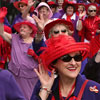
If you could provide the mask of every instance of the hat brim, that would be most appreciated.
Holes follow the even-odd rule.
[[[65,1],[62,6],[63,10],[66,12],[65,10],[66,6],[71,5],[75,7],[75,12],[76,10],[76,8],[77,4],[72,2]]]
[[[50,71],[52,69],[51,64],[51,63],[57,59],[59,59],[61,57],[70,53],[79,51],[82,55],[83,59],[81,60],[83,60],[87,57],[88,57],[90,49],[90,47],[89,43],[80,42],[76,42],[78,43],[66,44],[62,45],[64,44],[60,44],[60,47],[57,46],[56,48],[56,45],[54,49],[54,47],[52,48],[47,49],[49,48],[47,48],[46,52],[44,51],[40,56],[40,57],[45,68]]]
[[[74,31],[74,27],[72,23],[63,19],[60,19],[53,21],[49,23],[44,27],[44,32],[47,40],[49,37],[49,33],[51,28],[52,28],[57,24],[64,24],[68,26],[69,30]]]
[[[37,27],[33,24],[31,22],[27,22],[23,21],[25,22],[20,22],[15,24],[14,27],[15,30],[20,33],[20,28],[22,24],[25,24],[32,28],[33,31],[32,34],[36,34],[37,32]]]
[[[13,2],[15,3],[13,4],[16,9],[20,11],[19,4],[22,3],[27,5],[27,2],[21,1],[15,1],[17,2]]]

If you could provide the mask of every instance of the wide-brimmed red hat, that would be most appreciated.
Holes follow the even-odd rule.
[[[46,25],[44,28],[44,32],[47,39],[49,38],[50,29],[52,28],[57,24],[66,24],[64,25],[68,26],[69,30],[74,31],[74,28],[72,23],[63,19],[58,19],[54,20],[50,22],[47,24]]]
[[[27,5],[28,4],[28,0],[19,0],[21,1],[17,1],[13,3],[14,7],[18,10],[20,11],[19,4],[22,4],[20,3]],[[35,8],[32,6],[30,10],[30,12],[33,12]]]
[[[90,3],[86,5],[86,11],[88,11],[88,8],[93,5],[93,6],[97,7],[96,8],[98,12],[98,7],[96,3]]]
[[[42,63],[44,67],[45,68],[49,70],[53,68],[50,66],[51,63],[57,59],[58,59],[63,56],[72,52],[80,51],[81,55],[82,53],[83,61],[88,55],[90,50],[90,46],[89,43],[81,42],[76,42],[73,37],[64,35],[60,35],[57,37],[52,37],[50,38],[46,41],[47,47],[44,47],[44,50],[40,56],[40,60],[39,58],[40,63]],[[43,48],[42,49],[43,51]]]
[[[49,6],[55,5],[53,6],[57,7],[59,5],[53,1],[49,1],[47,2]]]
[[[71,5],[74,7],[75,7],[75,12],[76,10],[76,6],[77,4],[72,1],[66,0],[64,0],[64,1],[62,5],[63,10],[66,12],[65,9],[66,11],[66,6]]]
[[[35,25],[32,23],[28,21],[25,21],[17,23],[14,25],[14,29],[18,32],[20,33],[20,28],[22,24],[25,24],[32,28],[33,32],[32,31],[32,35],[35,35],[37,33],[37,29],[36,25]]]

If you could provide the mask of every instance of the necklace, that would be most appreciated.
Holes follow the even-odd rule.
[[[72,93],[74,88],[75,88],[75,84],[77,82],[74,82],[74,84],[73,84],[71,89],[68,94],[68,96],[64,99],[62,96],[60,88],[60,80],[59,82],[59,92],[60,100],[66,100],[70,97]]]

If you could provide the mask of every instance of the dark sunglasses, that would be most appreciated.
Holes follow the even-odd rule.
[[[98,10],[89,10],[89,12],[96,12]]]
[[[54,34],[59,34],[60,32],[58,29],[57,31],[53,31]],[[66,33],[68,31],[65,29],[60,31],[63,33]]]
[[[76,56],[72,57],[69,55],[65,55],[60,58],[60,59],[65,62],[69,62],[73,59],[72,58],[74,58],[74,60],[78,62],[81,61],[82,61],[82,55],[80,54],[78,55],[74,55]]]
[[[21,7],[27,6],[25,5],[19,5],[18,7],[20,8]]]

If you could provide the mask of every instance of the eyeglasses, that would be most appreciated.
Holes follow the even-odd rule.
[[[58,29],[57,31],[53,31],[54,34],[59,34],[60,32]],[[60,31],[63,33],[66,33],[68,31],[65,29]]]
[[[65,62],[69,62],[73,59],[72,58],[74,58],[74,60],[78,62],[81,61],[82,61],[82,55],[80,54],[78,55],[74,55],[76,56],[72,57],[69,55],[65,55],[60,58],[60,59]]]
[[[89,12],[96,12],[98,10],[89,10]]]

